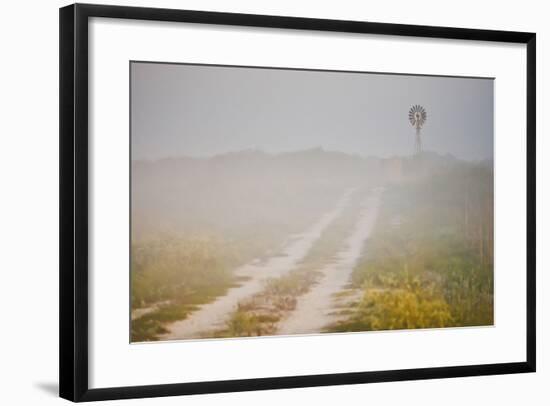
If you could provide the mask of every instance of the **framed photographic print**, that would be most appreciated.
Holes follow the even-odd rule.
[[[535,369],[535,33],[525,33],[227,13],[77,4],[60,9],[60,396],[75,401],[84,401],[529,372]]]

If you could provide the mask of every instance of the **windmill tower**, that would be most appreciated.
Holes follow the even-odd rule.
[[[415,143],[415,154],[418,155],[422,152],[421,129],[425,122],[427,118],[427,114],[425,110],[422,106],[418,105],[413,105],[409,111],[409,120],[411,124],[416,130]]]

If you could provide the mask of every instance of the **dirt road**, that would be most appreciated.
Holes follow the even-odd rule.
[[[304,258],[329,224],[339,217],[349,204],[352,196],[357,190],[351,189],[344,193],[331,210],[320,217],[316,223],[303,233],[294,236],[283,250],[282,255],[272,257],[262,263],[256,260],[236,270],[236,276],[244,276],[251,278],[240,286],[229,290],[225,296],[220,297],[213,302],[204,305],[185,319],[167,326],[169,332],[162,336],[161,340],[175,340],[189,338],[197,338],[207,336],[209,332],[223,328],[240,301],[257,293],[264,288],[266,279],[281,276],[295,268],[300,261]]]
[[[333,302],[334,294],[342,290],[347,283],[363,249],[365,243],[371,232],[377,217],[382,189],[375,189],[367,198],[363,205],[356,227],[333,262],[329,263],[321,269],[323,276],[319,283],[303,296],[299,298],[296,309],[285,319],[280,322],[277,334],[282,335],[319,333],[328,325],[334,321],[335,317],[330,314],[334,310]]]

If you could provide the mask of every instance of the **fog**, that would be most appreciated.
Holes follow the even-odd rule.
[[[131,63],[131,249],[132,341],[298,334],[413,328],[488,325],[493,323],[493,79],[482,79],[281,70],[141,63]],[[408,120],[408,109],[420,103],[429,114],[421,133],[424,151],[414,155],[415,130]]]

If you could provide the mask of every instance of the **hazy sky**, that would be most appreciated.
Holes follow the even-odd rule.
[[[227,152],[255,148],[269,152],[293,151],[317,147],[367,156],[409,155],[413,152],[415,131],[408,120],[408,111],[414,103],[424,106],[428,115],[422,134],[424,149],[471,160],[493,158],[493,80],[356,73],[322,72],[164,64],[132,63],[131,93],[132,107],[132,159],[153,159],[182,156],[209,156]]]

